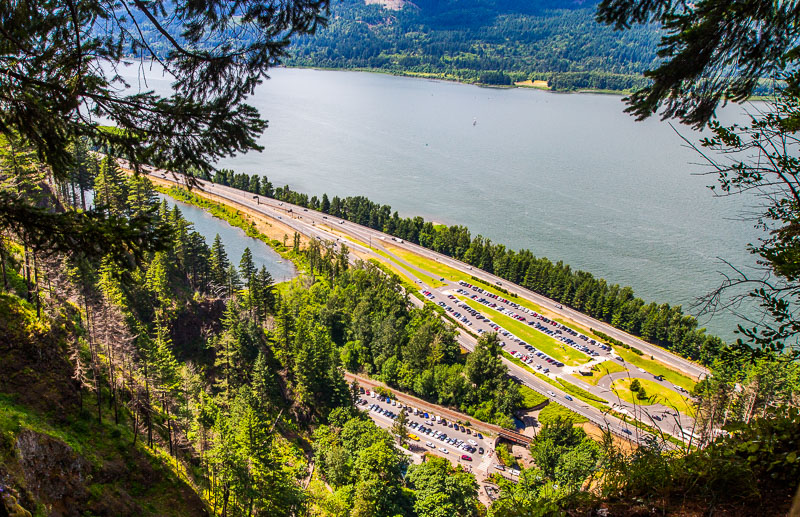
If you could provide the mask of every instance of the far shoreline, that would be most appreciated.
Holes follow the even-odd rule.
[[[589,89],[585,88],[573,90],[554,90],[548,87],[532,86],[521,84],[522,82],[513,83],[509,85],[503,85],[468,82],[454,78],[443,77],[399,71],[395,71],[366,68],[338,68],[314,66],[294,65],[287,65],[283,64],[274,68],[314,70],[321,71],[355,72],[370,73],[427,80],[432,81],[467,85],[490,89],[521,89],[536,90],[548,93],[559,94],[590,94],[624,96],[631,94],[633,91],[617,90],[595,89]]]

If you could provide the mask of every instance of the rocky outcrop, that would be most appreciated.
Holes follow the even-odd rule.
[[[88,497],[86,487],[91,471],[91,465],[74,451],[69,445],[52,437],[25,428],[17,437],[16,445],[19,461],[26,487],[38,501],[45,505],[54,517],[81,515],[77,510]]]

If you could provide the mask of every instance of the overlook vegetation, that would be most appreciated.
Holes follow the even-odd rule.
[[[642,119],[658,112],[710,131],[702,146],[722,153],[730,162],[709,160],[724,195],[753,190],[762,194],[756,223],[766,236],[750,248],[764,268],[759,279],[737,269],[708,303],[717,305],[728,285],[756,285],[750,295],[763,308],[763,319],[740,324],[741,340],[731,345],[704,334],[679,308],[644,303],[627,290],[524,252],[509,251],[457,227],[435,227],[419,218],[403,219],[365,198],[310,198],[250,176],[213,170],[219,157],[259,149],[256,139],[267,123],[245,100],[269,69],[286,57],[290,42],[321,30],[329,13],[327,1],[247,2],[34,1],[0,3],[0,448],[0,511],[10,515],[340,515],[369,516],[654,514],[659,515],[768,515],[789,513],[800,476],[798,249],[800,85],[797,2],[703,0],[692,2],[602,0],[598,19],[634,35],[655,23],[663,33],[658,61],[645,74],[650,81],[629,98],[630,111]],[[355,407],[359,386],[344,382],[344,369],[371,375],[399,388],[505,426],[528,396],[507,378],[494,335],[483,336],[473,353],[463,355],[453,339],[453,328],[429,308],[411,308],[400,280],[370,263],[351,262],[347,247],[296,238],[287,253],[304,271],[293,283],[275,287],[267,271],[256,270],[249,252],[232,265],[219,238],[209,246],[179,211],[159,202],[145,176],[123,174],[114,157],[128,158],[137,173],[144,164],[173,168],[301,204],[385,230],[517,281],[709,365],[712,373],[695,386],[697,423],[690,445],[665,451],[656,439],[619,447],[608,432],[591,441],[563,406],[547,405],[526,465],[498,446],[497,459],[523,467],[517,482],[496,478],[498,496],[487,508],[479,503],[476,479],[466,469],[428,457],[413,467],[395,439]],[[491,1],[466,4],[422,1],[417,12],[387,13],[364,7],[378,33],[404,27],[403,38],[454,38],[430,54],[471,80],[506,83],[514,72],[514,23],[553,9],[579,27],[562,5]],[[128,56],[162,60],[175,79],[174,95],[125,94],[99,63],[115,66]],[[712,118],[722,99],[743,100],[767,77],[783,81],[770,110],[754,116],[748,125],[725,127]],[[487,53],[459,44],[455,25],[468,27],[486,41]],[[538,63],[559,55],[558,37],[542,40],[535,25],[522,25],[532,41],[549,41]],[[407,56],[382,44],[358,49],[361,57]],[[108,118],[119,128],[111,132],[98,124]],[[428,67],[420,54],[407,65]],[[634,391],[643,397],[650,391],[641,381]],[[434,36],[426,26],[446,28]]]

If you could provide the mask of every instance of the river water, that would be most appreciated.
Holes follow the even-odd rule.
[[[282,258],[278,253],[261,241],[247,236],[243,230],[232,226],[225,221],[214,217],[209,213],[200,208],[176,200],[168,196],[159,194],[160,199],[166,199],[170,207],[177,205],[186,220],[194,224],[194,229],[204,237],[210,248],[216,235],[219,235],[230,261],[238,267],[243,252],[246,247],[250,248],[255,265],[259,269],[263,266],[269,271],[276,283],[283,282],[296,276],[296,270],[292,262]]]
[[[260,141],[266,150],[221,161],[220,166],[267,176],[275,186],[287,185],[306,194],[364,195],[377,202],[389,204],[403,215],[419,215],[442,223],[466,225],[475,233],[516,249],[523,248],[622,285],[630,285],[644,300],[680,304],[693,313],[692,303],[722,282],[720,271],[726,270],[720,259],[739,265],[753,264],[745,246],[759,237],[750,221],[741,219],[748,208],[742,198],[715,198],[707,188],[716,178],[702,175],[699,155],[688,147],[669,124],[655,120],[638,122],[624,113],[620,97],[588,94],[558,94],[526,89],[491,89],[453,83],[366,73],[277,68],[250,100],[271,123]],[[712,332],[729,339],[736,320],[729,314],[700,319]],[[151,69],[147,86],[162,93],[169,88],[169,81]],[[740,107],[725,109],[727,120],[743,118]],[[694,142],[699,136],[683,126],[675,129]]]

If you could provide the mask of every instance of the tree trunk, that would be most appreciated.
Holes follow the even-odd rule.
[[[6,269],[6,258],[5,245],[4,238],[0,236],[0,268],[2,271],[2,275],[3,287],[4,291],[8,291],[8,283]]]
[[[173,448],[172,431],[171,426],[171,422],[167,400],[167,395],[166,390],[163,394],[162,402],[162,406],[166,416],[166,421],[167,425],[168,435],[169,453],[174,457],[176,456]]]
[[[133,427],[134,439],[132,445],[133,448],[135,449],[137,441],[138,435],[138,412],[134,410],[133,413]]]
[[[152,448],[152,424],[150,407],[149,377],[148,379],[148,363],[145,357],[144,362],[145,393],[146,398],[145,403],[146,419],[146,423],[148,431],[148,447]]]
[[[36,252],[32,251],[32,256],[34,279],[34,292],[36,304],[37,315],[37,319],[41,318],[41,302],[39,292],[39,287],[38,270],[36,256]]]
[[[24,260],[24,267],[26,282],[25,281],[26,289],[26,299],[29,303],[31,300],[31,289],[30,266],[30,262],[28,248],[25,244],[23,248]]]
[[[227,509],[229,496],[229,488],[227,484],[226,484],[224,489],[223,500],[223,506],[221,515],[222,517],[226,517],[227,513]]]

